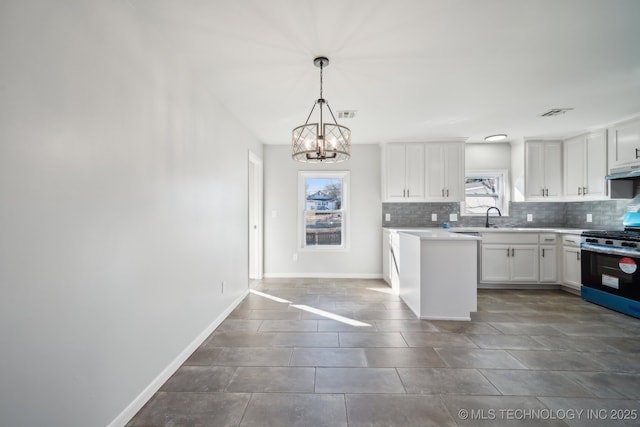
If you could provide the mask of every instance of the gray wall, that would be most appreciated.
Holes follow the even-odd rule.
[[[261,155],[261,145],[175,62],[160,41],[135,19],[135,11],[128,2],[2,1],[0,14],[0,201],[0,426],[104,426],[113,421],[248,289],[247,153],[250,149]],[[225,294],[221,294],[221,280],[226,280]]]
[[[311,164],[296,162],[291,159],[289,146],[264,145],[264,187],[265,197],[264,272],[266,277],[381,277],[381,234],[380,148],[376,145],[353,145],[351,159],[342,163],[332,164]],[[350,248],[345,251],[300,251],[298,237],[298,171],[312,171],[314,170],[327,170],[350,171],[350,239]],[[292,261],[295,253],[298,257],[297,261]]]

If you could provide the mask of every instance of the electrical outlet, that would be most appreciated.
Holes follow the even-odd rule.
[[[531,222],[533,221],[533,217],[532,214],[527,214],[527,222]]]
[[[458,215],[455,213],[451,213],[449,216],[449,220],[452,222],[454,222],[458,220]]]
[[[432,213],[431,216],[431,220],[432,222],[436,222],[437,220],[437,213]]]
[[[297,253],[293,253],[293,261],[296,262],[297,262],[298,258],[298,254]]]
[[[586,216],[586,222],[590,223],[593,222],[593,217],[591,213],[587,213]]]
[[[391,220],[391,216],[390,213],[385,213],[385,221],[387,221],[387,222]]]

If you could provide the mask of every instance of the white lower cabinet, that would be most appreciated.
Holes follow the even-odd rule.
[[[539,278],[538,247],[538,233],[483,233],[482,249],[481,254],[482,259],[481,264],[482,268],[481,281],[492,283],[505,283],[538,282]]]
[[[539,235],[539,268],[540,266],[539,275],[539,281],[546,283],[558,283],[558,260],[557,239],[557,235],[554,233],[543,233]]]
[[[382,273],[384,281],[391,285],[390,270],[391,272],[390,257],[390,231],[386,229],[382,229]]]
[[[517,245],[485,244],[482,249],[482,281],[489,282],[534,282],[538,281],[538,264],[537,259],[538,245]]]
[[[540,245],[540,276],[539,278],[540,282],[557,283],[558,279],[557,268],[557,260],[558,252],[555,245]]]
[[[485,282],[505,282],[511,280],[511,268],[509,255],[511,250],[510,245],[488,244],[483,244],[481,253],[482,261],[481,265],[482,271],[481,279]]]
[[[575,235],[564,235],[563,238],[562,260],[563,266],[563,278],[562,283],[566,286],[580,291],[581,283],[581,253],[579,245],[579,236]]]
[[[559,283],[559,253],[556,234],[552,233],[487,232],[482,234],[481,267],[481,282],[491,284],[513,284],[517,285],[554,284]]]
[[[397,292],[399,288],[399,237],[398,232],[386,229],[382,229],[382,242],[383,278],[391,287],[393,292]]]

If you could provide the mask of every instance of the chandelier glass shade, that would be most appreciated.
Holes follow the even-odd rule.
[[[322,96],[323,68],[329,64],[329,60],[325,57],[318,57],[313,60],[315,65],[320,68],[320,97],[314,104],[304,125],[294,128],[292,132],[292,158],[298,161],[312,163],[332,163],[344,161],[350,158],[351,144],[351,132],[349,128],[338,124],[332,111],[327,102]],[[323,123],[323,110],[325,105],[334,123]],[[319,112],[319,123],[308,123],[317,105]]]

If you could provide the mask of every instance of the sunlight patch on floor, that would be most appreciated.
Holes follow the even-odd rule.
[[[250,289],[250,293],[281,303],[290,304],[291,307],[305,311],[350,325],[360,327],[370,327],[370,324],[352,319],[329,312],[315,308],[306,305],[294,304],[291,301],[252,289]]]
[[[329,312],[311,307],[304,305],[300,305],[294,304],[290,306],[292,307],[309,312],[334,320],[353,326],[362,327],[370,327],[371,325],[367,323],[348,318]]]
[[[268,294],[261,292],[256,290],[250,289],[250,293],[269,299],[277,302],[291,304],[291,301],[284,299]]]

